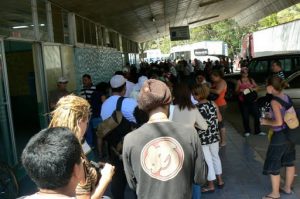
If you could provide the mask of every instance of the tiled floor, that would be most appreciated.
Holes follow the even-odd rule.
[[[202,199],[259,199],[270,192],[271,188],[269,177],[262,175],[262,171],[263,161],[259,155],[248,145],[243,137],[237,133],[235,129],[228,123],[226,124],[227,132],[227,137],[228,139],[227,146],[221,149],[220,154],[223,166],[223,175],[225,183],[224,189],[218,190],[214,193],[210,194],[202,194]],[[281,198],[284,199],[296,199],[300,197],[295,195],[289,196],[282,195]]]

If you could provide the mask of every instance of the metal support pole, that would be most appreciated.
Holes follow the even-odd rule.
[[[69,13],[68,16],[68,22],[69,32],[70,44],[75,45],[77,44],[77,38],[76,23],[75,14],[73,13]]]
[[[54,42],[54,37],[53,26],[52,15],[51,2],[47,1],[46,2],[47,21],[47,25],[48,33],[48,38],[49,42]]]

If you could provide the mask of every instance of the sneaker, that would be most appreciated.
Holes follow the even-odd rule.
[[[244,135],[245,137],[249,137],[250,135],[249,131],[248,133],[247,131]]]
[[[257,134],[260,136],[264,136],[268,135],[264,132],[261,132]]]

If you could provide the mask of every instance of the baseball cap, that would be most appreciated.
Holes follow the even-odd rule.
[[[57,83],[67,83],[68,81],[68,79],[64,77],[60,77],[57,81]]]
[[[128,67],[124,67],[122,70],[122,72],[127,73],[129,72],[129,68]]]
[[[110,83],[111,87],[114,88],[118,88],[125,84],[126,82],[126,78],[125,80],[124,76],[120,75],[115,75],[111,78]]]

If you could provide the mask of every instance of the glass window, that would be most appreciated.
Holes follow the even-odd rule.
[[[183,51],[179,52],[176,52],[175,54],[175,58],[178,59],[183,59],[187,60],[191,59],[191,52],[189,51]]]
[[[127,39],[123,37],[122,36],[122,40],[123,52],[128,52],[128,46]]]
[[[110,47],[115,48],[117,48],[117,42],[116,39],[117,41],[117,36],[115,32],[109,32],[110,46]]]
[[[255,65],[255,62],[253,66],[252,67],[254,68],[251,68],[251,72],[259,73],[263,73],[268,72],[268,61],[266,60],[258,60]]]
[[[98,46],[103,46],[103,35],[101,26],[96,26],[97,30],[97,42]]]
[[[84,43],[84,39],[83,20],[81,17],[76,15],[75,17],[76,25],[77,41],[77,42],[82,43]]]
[[[295,71],[296,71],[300,70],[300,57],[296,57],[295,60]]]
[[[62,17],[63,29],[64,43],[69,44],[70,44],[70,38],[69,29],[68,16],[68,12],[64,10],[62,12]]]
[[[289,88],[300,88],[300,75],[294,78],[294,79],[289,82]]]
[[[10,0],[8,1],[3,1],[1,2],[0,11],[0,35],[18,38],[32,39],[34,40],[35,39],[34,35],[32,18],[31,1],[24,1]]]
[[[91,44],[91,22],[87,20],[84,20],[84,40],[85,38],[84,42],[85,41],[84,43]]]
[[[49,40],[48,36],[47,21],[47,16],[46,5],[44,1],[37,1],[37,6],[38,18],[39,28],[40,40],[44,41],[48,41]]]
[[[53,30],[54,38],[54,42],[60,43],[64,43],[64,34],[63,27],[62,14],[62,10],[61,8],[56,6],[52,4],[51,3],[52,16]]]
[[[91,37],[91,44],[96,45],[97,45],[97,39],[96,28],[96,24],[92,23],[90,23]]]
[[[279,60],[281,63],[284,71],[286,72],[290,72],[292,69],[292,59],[294,58],[286,58],[282,59],[279,59]]]

